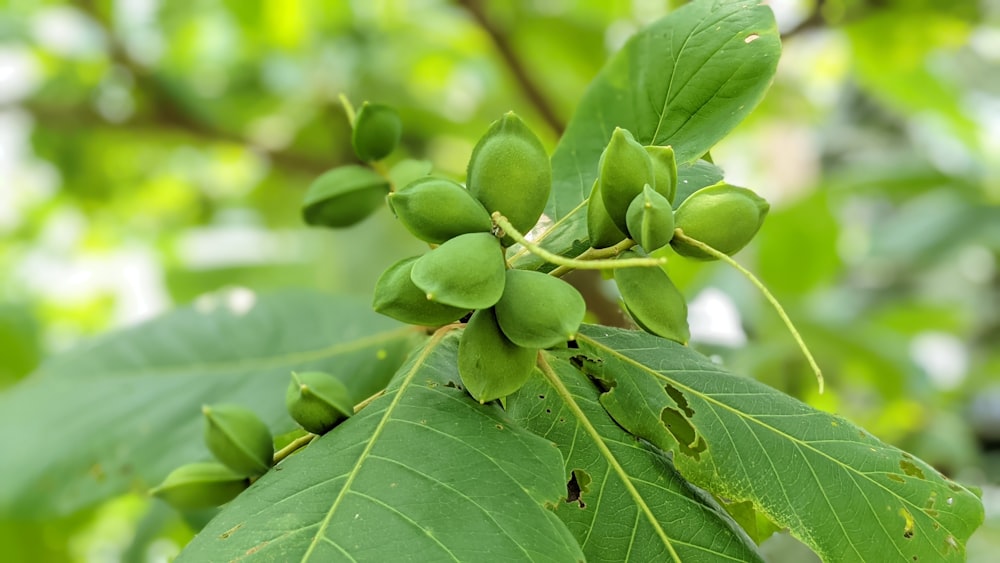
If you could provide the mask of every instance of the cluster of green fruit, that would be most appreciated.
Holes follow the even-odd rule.
[[[548,156],[536,135],[512,112],[493,123],[475,147],[468,165],[467,186],[442,178],[428,177],[417,180],[388,195],[389,205],[399,220],[415,237],[437,246],[422,256],[405,259],[388,268],[375,285],[374,310],[407,323],[434,327],[461,319],[473,312],[459,342],[458,367],[465,388],[479,401],[489,401],[513,393],[526,381],[535,365],[538,350],[563,345],[574,338],[587,308],[581,295],[568,283],[543,273],[508,268],[504,251],[513,241],[494,225],[491,212],[501,212],[518,230],[528,231],[535,225],[544,210],[551,187],[551,170]]]
[[[163,499],[178,509],[189,510],[216,507],[231,500],[248,487],[251,481],[268,471],[275,462],[273,439],[267,425],[252,411],[239,405],[221,404],[203,407],[205,444],[216,460],[183,465],[172,471],[162,483],[150,491],[153,495]],[[337,377],[321,372],[294,373],[286,393],[286,406],[291,417],[307,431],[317,435],[326,433],[353,414],[353,405],[347,389]]]
[[[375,286],[373,309],[408,324],[437,327],[469,317],[459,345],[458,367],[463,384],[475,399],[486,402],[515,392],[530,377],[539,350],[561,346],[574,339],[587,309],[581,294],[559,278],[534,271],[511,269],[506,260],[506,249],[517,241],[532,246],[521,236],[534,228],[548,201],[552,183],[551,165],[539,138],[512,112],[495,121],[476,145],[468,164],[466,185],[422,173],[412,174],[405,180],[377,165],[399,144],[401,128],[398,115],[388,106],[366,103],[352,120],[354,149],[359,159],[379,169],[350,164],[325,173],[312,184],[303,203],[303,215],[308,224],[342,228],[365,218],[385,200],[402,225],[433,248],[428,254],[404,259],[385,270]],[[639,326],[650,333],[686,344],[689,339],[686,300],[663,269],[644,257],[669,245],[680,255],[706,261],[741,250],[758,231],[769,208],[768,203],[748,189],[720,183],[697,190],[673,209],[679,174],[671,146],[642,146],[627,130],[616,128],[600,158],[598,174],[589,199],[587,222],[591,247],[615,258],[609,265],[626,309]],[[354,112],[345,101],[349,117]]]
[[[588,229],[591,247],[598,248],[614,247],[625,241],[633,241],[637,246],[620,253],[619,259],[626,260],[652,253],[668,245],[680,255],[700,260],[710,260],[717,257],[704,249],[709,247],[719,253],[732,255],[747,245],[760,228],[769,208],[768,203],[749,189],[732,186],[722,182],[696,191],[674,208],[678,177],[673,148],[668,146],[642,146],[629,131],[617,127],[599,160],[598,175],[591,192],[588,209]],[[687,320],[686,300],[661,267],[614,268],[614,277],[626,309],[639,326],[650,333],[686,344],[690,336]]]

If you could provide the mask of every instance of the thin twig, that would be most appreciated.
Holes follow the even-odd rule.
[[[565,128],[564,123],[516,54],[508,36],[489,16],[479,0],[457,0],[457,4],[467,11],[477,23],[489,36],[526,97],[557,136],[561,136]]]

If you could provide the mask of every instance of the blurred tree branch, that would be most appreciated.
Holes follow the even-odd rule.
[[[520,88],[529,101],[556,135],[561,138],[565,125],[536,82],[518,57],[506,32],[490,18],[484,9],[480,0],[457,0],[457,4],[469,13],[476,22],[490,37],[502,59],[513,75]]]

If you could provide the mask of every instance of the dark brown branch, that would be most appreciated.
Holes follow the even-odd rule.
[[[476,22],[490,37],[502,59],[511,72],[523,93],[556,135],[561,136],[565,128],[564,123],[516,54],[506,33],[493,21],[489,17],[482,5],[480,0],[457,0],[457,4],[466,10]]]

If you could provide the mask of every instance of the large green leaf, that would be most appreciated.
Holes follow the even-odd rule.
[[[663,452],[627,433],[613,421],[598,402],[598,389],[589,379],[564,359],[547,355],[551,377],[557,377],[566,390],[556,388],[551,379],[536,375],[516,394],[507,399],[508,413],[523,426],[556,443],[565,458],[566,497],[556,512],[576,537],[589,561],[761,561],[752,543],[746,535],[712,499],[679,476]],[[578,405],[579,411],[571,407],[569,400]]]
[[[253,297],[247,293],[231,293],[200,301],[202,306],[182,309],[138,327],[106,335],[90,345],[50,360],[24,381],[0,395],[0,448],[4,460],[0,491],[0,512],[22,516],[67,513],[130,489],[144,489],[162,479],[175,465],[209,456],[202,442],[200,405],[213,402],[235,402],[251,408],[278,433],[294,427],[284,408],[284,393],[291,370],[323,369],[340,376],[358,401],[384,386],[412,346],[416,331],[373,313],[367,304],[302,290]]]
[[[704,176],[708,165],[687,169],[735,127],[759,104],[772,80],[780,55],[780,40],[772,11],[757,0],[697,0],[679,9],[634,35],[600,72],[582,98],[553,155],[553,190],[545,214],[555,223],[538,238],[552,252],[568,254],[576,242],[587,241],[585,203],[597,174],[598,159],[616,126],[626,128],[644,145],[673,145],[682,176]],[[684,184],[680,191],[687,196]]]
[[[233,501],[183,551],[178,561],[229,561],[236,553],[243,560],[284,561],[580,561],[584,558],[569,531],[546,506],[557,504],[565,489],[560,452],[549,442],[515,425],[496,405],[479,405],[457,386],[457,333],[437,333],[395,377],[386,395],[270,472]]]
[[[574,363],[608,388],[600,402],[623,428],[674,454],[674,463],[685,479],[726,499],[750,501],[776,523],[787,528],[827,561],[963,561],[967,537],[983,522],[983,505],[972,492],[949,480],[922,461],[884,443],[844,419],[814,409],[755,380],[734,376],[686,347],[641,332],[586,326],[578,338],[580,349]]]

